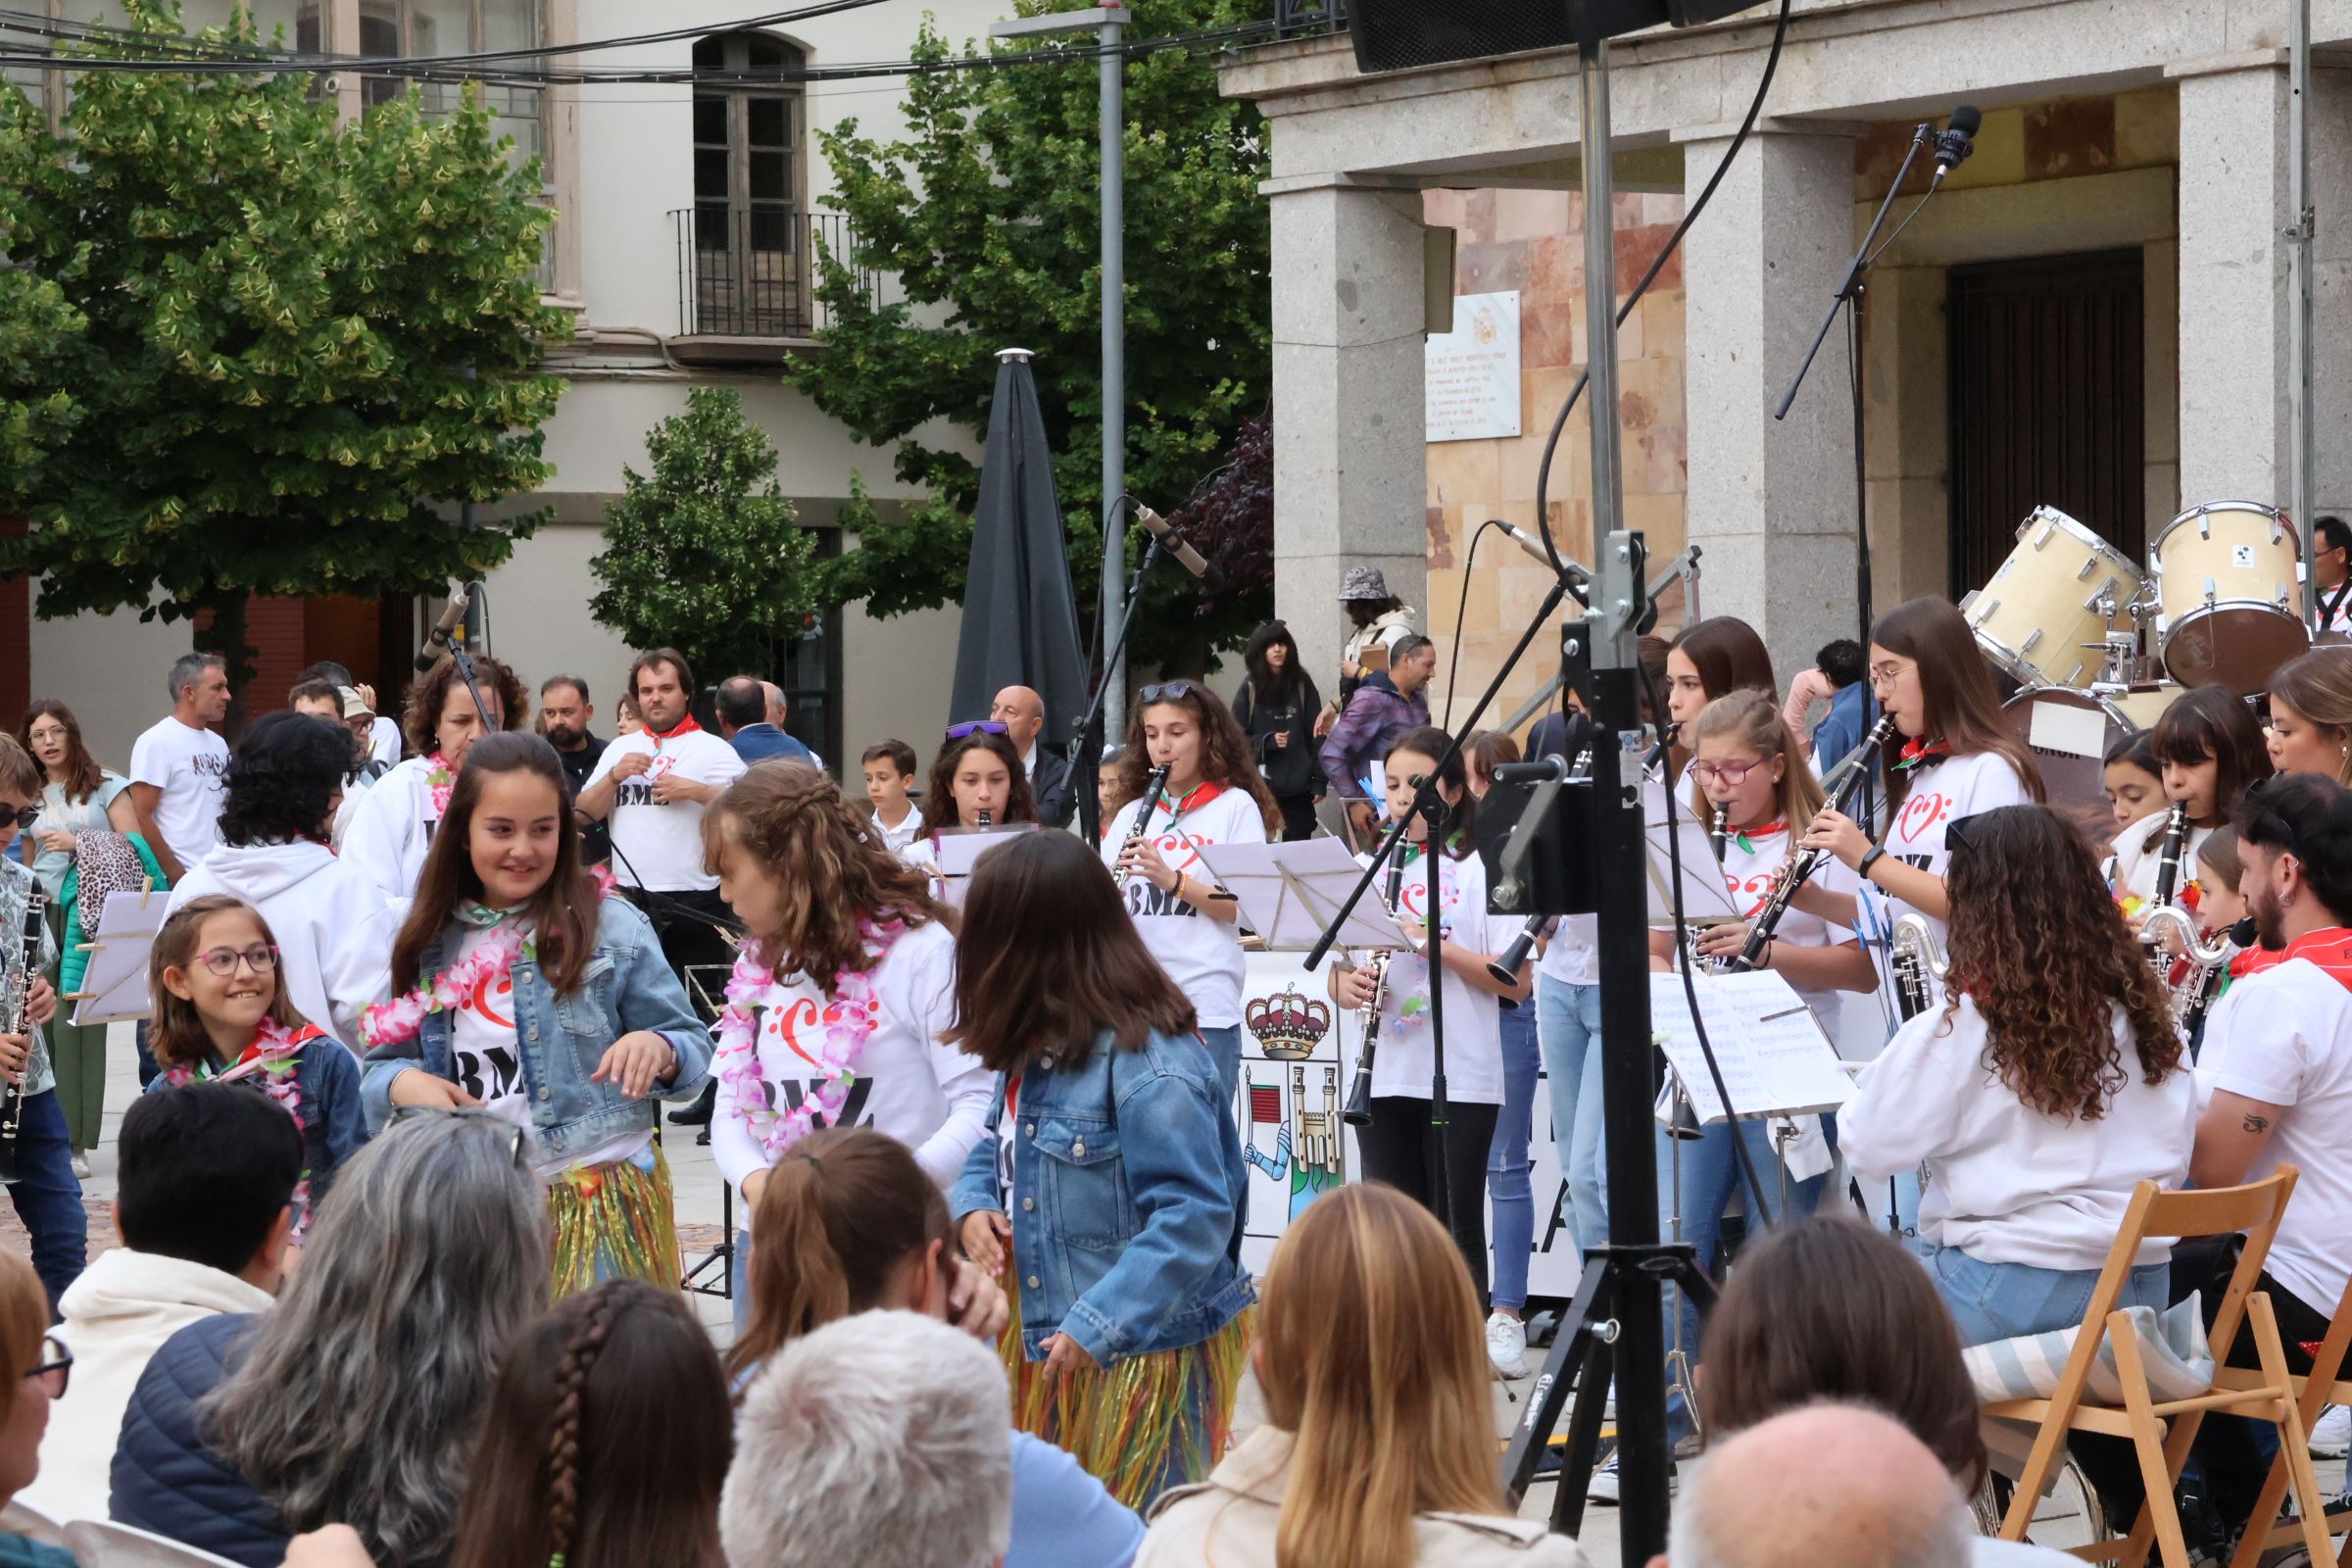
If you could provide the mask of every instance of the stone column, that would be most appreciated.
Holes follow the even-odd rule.
[[[1393,592],[1426,615],[1427,547],[1424,450],[1422,227],[1419,194],[1350,186],[1337,175],[1268,182],[1271,199],[1276,607],[1299,643],[1301,658],[1328,699],[1332,697],[1346,625],[1336,598],[1346,568],[1364,564],[1381,568]]]
[[[1771,411],[1801,360],[1854,246],[1854,154],[1849,133],[1763,129],[1751,137],[1685,242],[1689,434],[1688,535],[1702,551],[1702,610],[1747,619],[1765,637],[1779,671],[1793,674],[1831,637],[1855,635],[1854,476],[1846,344],[1841,328],[1826,342],[1788,419],[1776,422]],[[1722,161],[1731,140],[1710,127],[1685,139],[1686,190],[1695,196]]]
[[[2282,232],[2290,220],[2286,161],[2289,93],[2284,68],[2266,59],[2257,67],[2182,75],[2179,87],[2180,495],[2182,505],[2237,498],[2283,507],[2289,498],[2289,461],[2286,243]]]

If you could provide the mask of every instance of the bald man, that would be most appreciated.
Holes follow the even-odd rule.
[[[1974,1539],[1971,1519],[1950,1477],[1933,1453],[1904,1427],[1873,1409],[1825,1402],[1775,1417],[1714,1445],[1675,1511],[1669,1554],[1651,1560],[1655,1568],[1970,1568]]]
[[[1021,752],[1043,822],[1052,827],[1066,827],[1077,804],[1071,788],[1072,771],[1068,758],[1039,745],[1047,714],[1041,695],[1026,686],[1007,686],[997,695],[989,717],[1005,725],[1008,740]]]

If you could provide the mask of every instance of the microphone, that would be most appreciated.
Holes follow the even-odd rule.
[[[419,671],[430,670],[444,652],[450,648],[456,630],[463,623],[471,588],[460,588],[428,635],[414,662],[415,668]]]
[[[1552,565],[1552,559],[1540,537],[1499,518],[1490,520],[1524,551],[1549,569]],[[1586,568],[1563,554],[1560,560],[1572,581],[1580,586],[1589,584],[1592,576]]]
[[[1147,506],[1137,503],[1134,509],[1138,520],[1158,539],[1180,564],[1212,591],[1222,589],[1225,583],[1221,571],[1203,558],[1159,514]]]
[[[1948,172],[1973,154],[1973,139],[1982,122],[1982,114],[1976,106],[1964,104],[1954,110],[1944,130],[1935,135],[1934,156],[1936,168],[1931,182],[1931,190],[1935,189]]]
[[[1554,753],[1521,762],[1498,764],[1491,772],[1493,783],[1499,784],[1541,783],[1568,778],[1569,764],[1564,757]]]

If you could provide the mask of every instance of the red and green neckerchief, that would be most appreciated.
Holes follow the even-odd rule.
[[[1907,741],[1899,753],[1894,764],[1896,769],[1907,772],[1933,761],[1947,758],[1952,755],[1945,741],[1940,736],[1933,739],[1914,739]]]
[[[1759,826],[1734,830],[1730,839],[1744,853],[1752,855],[1756,853],[1754,840],[1765,839],[1788,832],[1788,823],[1780,818]]]

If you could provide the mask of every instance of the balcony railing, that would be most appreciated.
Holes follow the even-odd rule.
[[[807,339],[826,324],[826,313],[816,296],[820,245],[824,254],[845,260],[852,251],[853,233],[844,215],[808,213],[762,204],[746,207],[710,201],[671,212],[679,266],[679,332],[686,336],[766,339]],[[857,270],[859,288],[871,300],[877,279],[870,270]]]
[[[1347,0],[1276,0],[1275,11],[1276,36],[1286,40],[1345,31],[1348,26]]]

